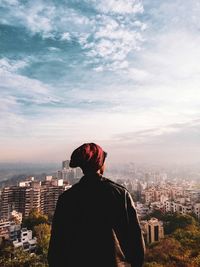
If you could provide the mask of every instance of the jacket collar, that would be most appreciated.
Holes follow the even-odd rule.
[[[103,177],[102,175],[98,173],[93,173],[95,174],[87,174],[82,177],[79,182],[79,183],[83,183],[87,182],[91,183],[101,181]]]

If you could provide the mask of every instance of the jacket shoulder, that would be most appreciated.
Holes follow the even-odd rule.
[[[74,194],[74,193],[78,191],[79,187],[79,184],[78,183],[71,186],[71,187],[62,193],[59,197],[60,200],[67,198]]]
[[[107,184],[109,185],[107,186],[109,186],[116,189],[117,190],[121,191],[122,192],[128,192],[127,188],[111,180],[107,178],[103,177],[103,182]]]

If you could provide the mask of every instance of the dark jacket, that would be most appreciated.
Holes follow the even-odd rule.
[[[144,243],[135,208],[129,192],[123,187],[115,183],[110,180],[97,175],[91,176],[85,176],[76,184],[62,194],[59,198],[53,220],[51,238],[49,247],[48,260],[50,267],[120,267],[124,266],[128,263],[133,267],[142,267],[144,258]]]

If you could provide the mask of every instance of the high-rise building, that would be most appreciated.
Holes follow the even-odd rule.
[[[17,186],[7,187],[2,190],[1,213],[1,218],[8,220],[12,211],[15,210],[18,212],[22,213],[23,217],[27,217],[32,209],[36,209],[40,211],[45,214],[49,215],[54,213],[57,201],[60,194],[70,187],[64,184],[63,185],[63,180],[59,179],[53,179],[50,181],[44,181],[40,184],[31,184],[28,186]]]
[[[40,196],[41,192],[40,191],[40,187],[35,187],[29,186],[31,187],[26,188],[25,199],[25,205],[24,212],[22,212],[25,217],[27,217],[29,214],[31,210],[35,209],[40,210]]]
[[[3,189],[1,193],[1,201],[0,214],[0,218],[5,219],[3,220],[8,220],[10,216],[10,212],[15,208],[12,207],[13,203],[13,191],[11,187],[7,187],[3,188]]]
[[[68,160],[64,160],[66,161],[62,161],[62,169],[69,169],[70,168],[69,165],[70,161]]]
[[[59,195],[63,193],[68,187],[65,186],[62,179],[54,179],[51,181],[42,182],[41,189],[40,208],[41,212],[44,214],[49,215],[53,215],[54,211],[55,211],[56,205]]]
[[[77,167],[78,168],[70,168],[69,164],[70,162],[70,160],[64,160],[66,161],[62,161],[62,169],[60,170],[58,170],[57,175],[58,179],[62,179],[72,185],[79,181],[79,179],[83,176],[83,172],[82,172],[81,168]]]
[[[83,175],[83,173],[81,169],[81,168],[78,167],[74,170],[76,170],[76,174],[75,177],[76,179],[80,179]]]
[[[79,168],[65,168],[63,169],[58,171],[58,175],[57,173],[58,179],[64,179],[62,180],[67,181],[72,185],[79,181],[79,180],[83,175],[82,170]]]
[[[31,210],[34,209],[39,209],[40,207],[40,184],[37,182],[33,182],[28,185],[25,183],[20,183],[20,186],[16,186],[6,187],[2,190],[1,201],[1,218],[5,219],[9,219],[11,211],[15,210],[18,212],[22,213],[23,216],[28,216]]]

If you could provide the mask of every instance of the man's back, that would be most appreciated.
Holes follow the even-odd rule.
[[[49,261],[50,267],[76,267],[80,266],[95,267],[108,267],[125,266],[124,263],[128,261],[134,266],[138,267],[142,266],[144,254],[143,240],[136,213],[129,192],[123,187],[109,180],[98,175],[85,176],[75,185],[60,196],[54,217],[52,229],[52,233],[49,251]]]

